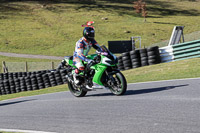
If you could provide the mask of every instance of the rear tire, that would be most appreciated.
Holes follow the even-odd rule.
[[[70,91],[74,96],[79,97],[84,97],[87,93],[88,92],[84,90],[79,88],[76,89],[72,83],[68,82],[68,86]]]
[[[126,92],[127,88],[127,82],[124,76],[120,71],[119,73],[117,73],[114,75],[113,76],[115,79],[117,84],[116,84],[114,88],[110,88],[111,92],[116,95],[118,95],[116,96],[122,95]]]

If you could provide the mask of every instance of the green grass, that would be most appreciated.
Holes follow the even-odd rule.
[[[122,72],[125,76],[127,80],[128,83],[133,83],[151,81],[168,80],[173,79],[192,78],[200,77],[200,58],[193,58],[195,59],[190,59],[186,60],[173,62],[169,63],[165,63],[154,65],[142,67],[134,69],[127,70]],[[34,91],[24,92],[13,94],[8,95],[4,95],[0,96],[0,100],[10,99],[13,98],[27,96],[34,95],[38,95],[42,94],[58,92],[63,91],[69,90],[68,89],[67,85],[60,85],[62,86],[53,87],[45,89]]]
[[[72,55],[76,41],[81,37],[83,28],[80,26],[87,21],[95,20],[96,39],[99,43],[107,45],[107,41],[118,40],[129,40],[131,36],[142,36],[142,46],[149,46],[152,44],[169,39],[173,28],[176,25],[181,25],[185,26],[184,30],[184,34],[199,31],[200,27],[198,23],[200,20],[200,1],[198,0],[194,2],[183,0],[146,0],[148,7],[147,7],[149,16],[146,23],[143,22],[143,19],[140,15],[136,14],[132,7],[132,0],[123,0],[125,1],[115,0],[104,1],[102,0],[85,0],[81,2],[77,0],[55,0],[58,2],[28,1],[25,0],[21,1],[12,1],[10,2],[6,0],[0,4],[0,51],[22,53],[37,54],[41,54],[59,56]],[[103,17],[107,17],[109,20],[102,20]],[[128,29],[131,33],[125,33]]]
[[[10,132],[0,131],[0,133],[22,133],[20,132]]]
[[[1,133],[21,133],[19,132],[7,132],[1,131],[3,132],[0,132]]]
[[[193,78],[200,77],[200,58],[193,58],[195,59],[190,59],[179,61],[167,63],[157,64],[158,65],[153,65],[142,67],[135,69],[131,69],[123,72],[127,79],[127,82],[132,83],[150,81],[154,81],[165,80],[176,79],[189,78]]]

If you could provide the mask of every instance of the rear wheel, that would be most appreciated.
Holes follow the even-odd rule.
[[[68,86],[70,91],[74,96],[79,97],[84,97],[87,93],[88,92],[84,90],[80,88],[79,88],[72,84],[73,83],[68,82]]]
[[[114,84],[112,85],[110,89],[113,94],[118,95],[122,95],[126,92],[127,88],[127,82],[123,74],[119,72],[119,73],[114,74],[113,76],[114,80]]]

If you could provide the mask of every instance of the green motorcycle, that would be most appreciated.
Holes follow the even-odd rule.
[[[118,61],[117,57],[110,52],[105,46],[101,46],[101,47],[104,51],[108,53],[107,55],[96,54],[90,55],[87,56],[88,59],[91,59],[95,62],[90,63],[84,62],[85,68],[85,70],[80,73],[79,76],[80,84],[78,84],[78,85],[74,83],[73,74],[76,68],[76,67],[73,63],[73,56],[67,57],[66,56],[62,62],[63,63],[67,72],[67,73],[66,77],[68,81],[68,86],[70,91],[74,96],[78,97],[82,97],[86,95],[88,91],[99,89],[109,89],[113,94],[118,95],[122,95],[126,92],[127,88],[127,82],[123,74],[117,69],[117,65]]]

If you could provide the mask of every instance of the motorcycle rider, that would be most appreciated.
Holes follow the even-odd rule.
[[[78,78],[79,76],[79,74],[82,70],[83,72],[85,68],[83,64],[83,61],[88,62],[88,64],[94,61],[90,59],[89,59],[86,57],[91,48],[92,47],[97,50],[97,52],[101,53],[106,55],[101,48],[94,38],[95,38],[95,31],[93,27],[85,27],[83,31],[83,37],[79,39],[76,43],[75,50],[73,56],[73,60],[74,64],[77,68],[73,74],[73,76],[75,84],[80,84],[80,82]]]

